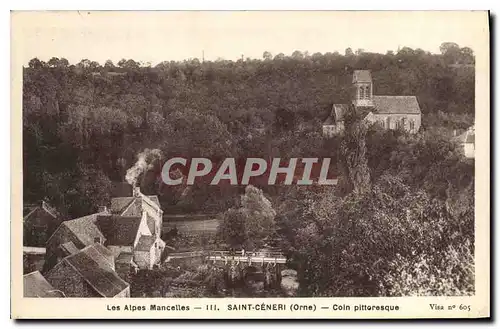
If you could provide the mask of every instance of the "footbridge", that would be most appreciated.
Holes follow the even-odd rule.
[[[280,264],[284,264],[287,262],[287,258],[281,252],[269,251],[248,252],[248,253],[243,252],[219,251],[209,251],[204,250],[200,251],[176,252],[168,254],[165,261],[169,262],[176,259],[199,258],[216,263],[222,263],[226,264],[231,263],[243,263],[247,265]]]

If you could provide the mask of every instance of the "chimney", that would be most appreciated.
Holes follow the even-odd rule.
[[[133,196],[135,197],[139,197],[141,193],[140,192],[140,187],[136,186],[134,186],[133,189]]]
[[[98,207],[98,211],[99,213],[106,212],[107,214],[108,210],[107,206],[100,206]]]
[[[457,131],[455,130],[457,129],[453,130],[453,136],[456,137]]]

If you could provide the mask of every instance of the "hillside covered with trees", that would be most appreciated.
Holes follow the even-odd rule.
[[[108,202],[113,182],[124,181],[127,170],[135,163],[137,155],[145,149],[159,149],[162,156],[150,171],[140,177],[141,189],[148,194],[158,194],[165,212],[222,212],[220,237],[230,245],[252,248],[269,241],[288,253],[292,266],[297,269],[301,294],[306,296],[449,295],[472,294],[474,290],[474,162],[464,158],[451,139],[453,133],[474,125],[474,57],[471,49],[451,43],[443,43],[440,55],[405,47],[394,53],[379,54],[346,49],[345,54],[295,52],[289,56],[264,52],[262,59],[164,62],[152,67],[129,59],[101,64],[85,59],[75,65],[57,57],[45,62],[33,58],[24,70],[23,119],[24,202],[47,200],[69,219],[88,214]],[[339,186],[319,188],[295,186],[209,186],[204,184],[170,187],[161,183],[159,174],[163,161],[174,156],[221,158],[330,157],[336,164],[340,177]],[[321,124],[329,114],[332,104],[347,102],[353,69],[371,69],[374,82],[374,95],[416,95],[422,111],[422,130],[416,135],[361,125],[355,114],[348,118],[345,135],[325,140],[321,133]]]

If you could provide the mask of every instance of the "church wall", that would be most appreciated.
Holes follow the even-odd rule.
[[[394,130],[398,128],[398,124],[407,131],[412,133],[416,133],[420,129],[421,123],[421,114],[374,114],[368,120],[373,123],[377,122],[381,124],[385,129],[392,129]],[[410,121],[414,121],[413,129],[411,129]]]

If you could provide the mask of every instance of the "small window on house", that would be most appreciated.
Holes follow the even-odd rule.
[[[367,87],[366,85],[365,96],[366,99],[370,99],[371,92],[370,90],[370,86],[368,85]]]
[[[364,97],[364,88],[365,87],[361,86],[358,88],[359,92],[358,99],[363,99]]]
[[[94,243],[98,243],[101,244],[101,238],[99,237],[95,237],[94,239]]]
[[[415,124],[414,120],[410,120],[409,123],[410,130],[414,130],[415,128]]]

